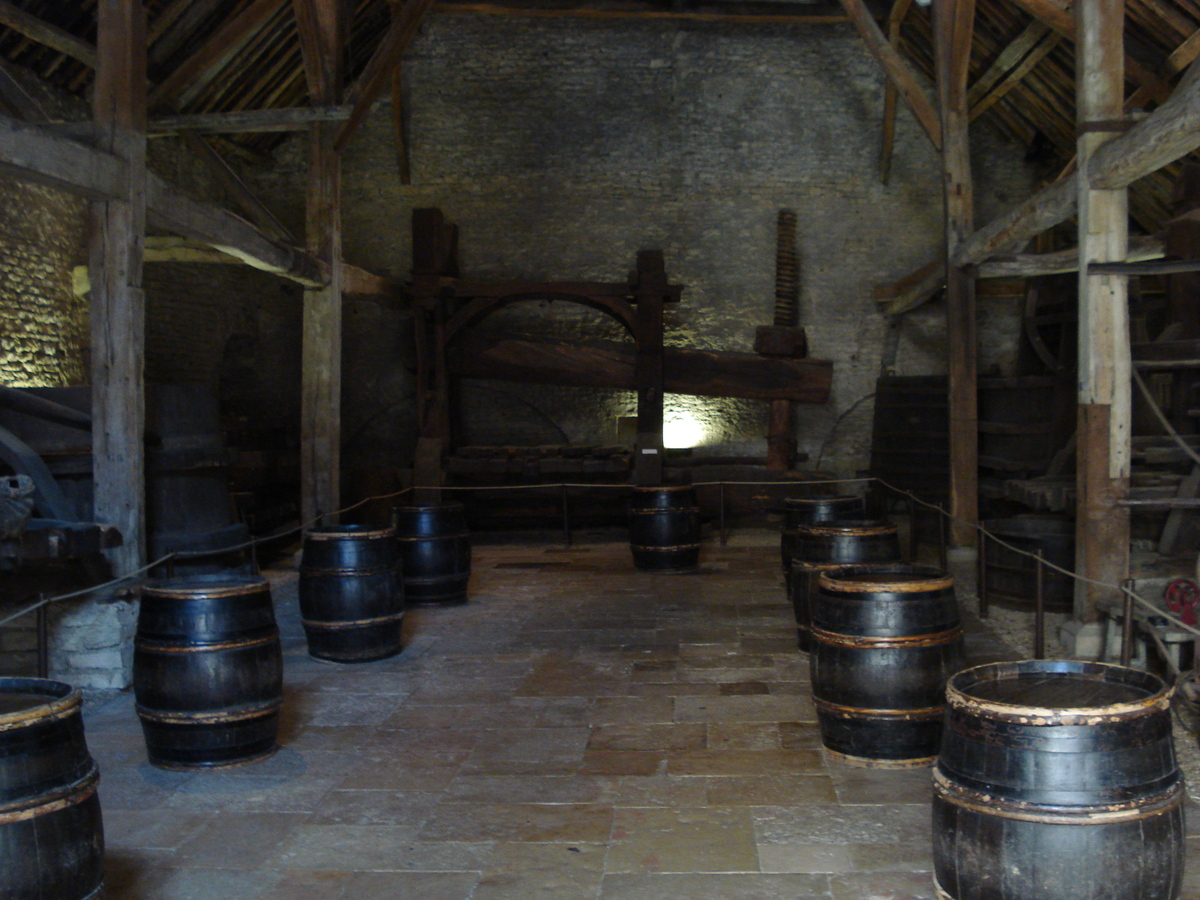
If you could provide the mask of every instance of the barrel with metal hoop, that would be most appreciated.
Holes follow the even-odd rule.
[[[9,900],[98,900],[104,893],[104,841],[97,787],[100,773],[87,748],[81,714],[81,692],[64,683],[34,678],[0,678],[0,895]]]
[[[1169,688],[1154,675],[1131,668],[1091,662],[1041,660],[987,664],[962,671],[948,681],[946,729],[934,777],[933,854],[938,897],[953,900],[1179,900],[1184,862],[1184,784],[1173,749]]]
[[[456,502],[392,507],[392,523],[396,533],[396,545],[405,602],[409,606],[458,605],[467,602],[471,563],[471,546],[463,504]]]
[[[813,698],[824,745],[830,753],[850,764],[878,768],[902,768],[931,765],[938,754],[945,712],[944,691],[947,679],[962,667],[962,632],[953,578],[934,567],[894,564],[832,568],[821,573],[811,612],[813,645],[810,661]]]
[[[794,528],[849,519],[861,520],[865,514],[865,502],[863,497],[856,495],[840,495],[836,496],[793,497],[784,499],[784,520],[781,535],[781,552],[783,571],[788,571],[795,552],[796,536]]]
[[[700,510],[695,489],[690,485],[670,486],[635,486],[630,504],[629,526],[631,551],[635,567],[641,571],[662,572],[694,571],[698,567],[701,535]]]
[[[282,694],[282,653],[267,580],[252,576],[213,574],[148,582],[143,589],[134,649],[133,672],[135,698],[151,764],[167,768],[216,767],[258,760],[275,753]]]
[[[312,529],[305,534],[299,574],[298,595],[301,614],[310,654],[315,658],[341,662],[363,662],[393,655],[402,649],[401,632],[404,614],[403,594],[396,571],[395,532],[393,528],[375,529],[359,525],[340,525]]]
[[[808,653],[812,645],[810,633],[810,608],[818,574],[827,567],[863,564],[898,562],[901,558],[898,528],[894,523],[883,520],[848,520],[797,526],[791,567],[787,577],[787,593],[794,610],[799,649]]]

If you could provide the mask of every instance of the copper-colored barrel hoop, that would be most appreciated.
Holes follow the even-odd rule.
[[[98,769],[93,762],[91,770],[82,778],[62,789],[51,794],[43,795],[4,807],[0,807],[0,824],[8,824],[31,819],[65,809],[83,802],[96,793],[99,777]]]
[[[304,536],[305,541],[326,541],[339,540],[378,539],[394,537],[394,529],[388,528],[379,530],[357,532],[333,532],[311,531]]]
[[[301,575],[335,576],[339,577],[346,576],[357,577],[391,573],[395,571],[395,566],[379,566],[367,568],[321,568],[302,566],[298,569]]]
[[[668,513],[677,513],[681,512],[692,513],[699,513],[701,508],[697,507],[675,507],[665,508],[633,509],[629,512],[634,515],[656,515]]]
[[[917,581],[889,582],[884,575],[878,580],[867,579],[859,581],[836,580],[827,573],[820,577],[820,588],[833,591],[860,593],[908,593],[929,592],[953,589],[955,582],[952,576],[939,576]]]
[[[1099,707],[1051,708],[1016,705],[984,700],[966,695],[948,683],[947,688],[947,703],[953,708],[985,717],[1023,725],[1097,725],[1137,718],[1157,712],[1169,710],[1174,688],[1170,688],[1142,700],[1115,704]]]
[[[850,636],[828,632],[814,627],[812,631],[814,637],[824,643],[835,646],[862,649],[882,649],[931,647],[951,643],[962,637],[963,631],[960,626],[946,631],[934,634],[892,637]]]
[[[831,757],[848,765],[863,768],[871,768],[885,770],[895,770],[931,767],[936,760],[936,756],[902,759],[877,759],[846,754],[825,747],[825,752]]]
[[[463,531],[461,532],[447,533],[435,535],[419,536],[397,536],[396,540],[403,542],[426,542],[451,538],[469,537],[469,532]]]
[[[50,700],[43,705],[0,715],[0,732],[25,727],[38,720],[49,722],[57,721],[74,714],[80,709],[82,702],[81,692],[74,688],[66,697]]]
[[[663,485],[659,486],[634,486],[633,490],[640,493],[659,492],[674,492],[694,490],[694,485]]]
[[[953,783],[939,770],[935,769],[933,776],[934,793],[945,802],[969,811],[1011,820],[1051,824],[1084,825],[1103,825],[1144,820],[1169,812],[1181,804],[1184,796],[1184,783],[1181,779],[1169,789],[1157,795],[1120,803],[1079,806],[1058,806],[1020,801],[1001,797],[994,793],[978,792]]]
[[[247,648],[272,644],[279,640],[279,634],[276,629],[273,634],[261,638],[183,645],[170,644],[144,640],[135,640],[135,648],[146,651],[164,653],[195,653]]]
[[[154,722],[169,724],[219,724],[227,722],[237,722],[267,717],[278,711],[283,703],[281,699],[247,708],[231,711],[220,710],[209,712],[175,712],[151,709],[140,705],[135,706],[138,717]]]
[[[797,569],[809,572],[822,572],[837,568],[842,568],[846,566],[846,563],[836,563],[812,562],[793,559],[792,564],[793,569]]]
[[[872,709],[849,707],[836,704],[814,697],[813,701],[816,708],[830,714],[844,718],[860,718],[866,716],[886,718],[917,720],[928,719],[940,719],[944,713],[945,707],[941,706],[926,708],[904,709]]]
[[[329,621],[302,619],[303,626],[317,630],[334,630],[351,629],[402,621],[404,617],[404,612],[378,617],[354,620]]]
[[[172,589],[149,586],[142,589],[143,595],[167,599],[189,599],[200,600],[248,595],[269,592],[269,584],[264,581],[260,583],[253,583],[223,587],[201,587]]]
[[[795,526],[792,530],[805,534],[821,536],[873,536],[894,534],[898,533],[897,525],[891,524],[868,526],[855,526],[831,524],[822,524],[820,525],[803,525]]]
[[[685,544],[668,546],[656,545],[649,546],[645,545],[631,545],[631,550],[644,551],[671,552],[694,549],[698,549],[700,545],[698,542],[693,544]]]

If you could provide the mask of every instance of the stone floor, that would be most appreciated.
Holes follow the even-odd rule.
[[[924,900],[931,897],[928,769],[892,772],[851,768],[827,758],[820,745],[805,659],[798,653],[778,567],[777,532],[735,533],[727,548],[706,544],[699,574],[650,575],[633,571],[626,546],[610,535],[566,548],[550,543],[477,546],[468,606],[410,611],[405,652],[389,660],[353,666],[322,663],[307,657],[296,608],[294,570],[270,571],[284,643],[286,691],[280,751],[268,761],[220,772],[177,773],[149,767],[130,695],[86,708],[87,740],[101,767],[110,900],[683,900]],[[970,616],[969,651],[978,662],[1006,653]],[[1192,872],[1184,899],[1200,899],[1200,873]],[[1188,854],[1200,864],[1200,840],[1192,838]]]

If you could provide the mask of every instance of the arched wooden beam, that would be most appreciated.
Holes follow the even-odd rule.
[[[475,297],[455,313],[445,325],[442,341],[443,348],[447,347],[465,330],[493,313],[514,303],[539,300],[568,302],[586,306],[612,317],[622,325],[630,336],[636,340],[636,317],[632,304],[623,299],[595,294],[577,293],[556,289],[523,289],[514,293],[483,297]]]

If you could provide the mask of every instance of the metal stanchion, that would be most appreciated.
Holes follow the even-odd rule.
[[[37,673],[39,678],[47,678],[49,674],[48,617],[48,607],[44,603],[36,610],[36,639]],[[39,592],[38,599],[40,603],[45,599],[43,594]]]
[[[725,482],[722,481],[719,486],[719,511],[720,545],[723,547],[727,545],[728,536],[726,526]]]
[[[1034,638],[1034,659],[1040,660],[1045,658],[1045,634],[1044,570],[1042,552],[1040,548],[1036,553],[1036,586],[1035,609]]]
[[[1127,579],[1122,583],[1123,597],[1123,610],[1122,639],[1120,661],[1122,665],[1129,666],[1132,660],[1133,616],[1132,579]]]
[[[987,618],[989,613],[989,606],[986,575],[987,569],[987,549],[988,533],[981,529],[979,536],[977,587],[977,594],[980,618]]]
[[[948,571],[947,543],[946,526],[946,514],[939,506],[937,514],[939,543],[938,542],[939,564],[943,572]]]
[[[564,541],[566,547],[572,546],[572,538],[569,511],[567,485],[564,483],[560,485]]]

